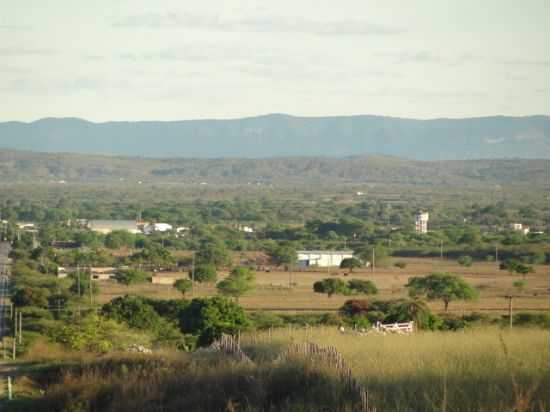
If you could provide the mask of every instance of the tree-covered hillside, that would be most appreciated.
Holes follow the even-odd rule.
[[[235,158],[213,159],[158,159],[65,154],[48,154],[13,151],[0,151],[0,182],[5,183],[64,181],[72,183],[96,181],[108,182],[131,181],[199,183],[235,183],[244,184],[258,182],[284,184],[309,183],[382,183],[425,185],[471,185],[520,184],[545,185],[550,172],[550,160],[496,159],[492,160],[444,161],[430,162],[380,156],[363,156],[343,158],[313,157],[297,157],[258,159],[239,159]]]

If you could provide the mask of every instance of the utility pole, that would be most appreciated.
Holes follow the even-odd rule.
[[[93,296],[92,279],[92,274],[90,269],[89,278],[89,282],[90,300],[90,304],[92,307],[93,303]]]
[[[373,246],[372,253],[372,260],[371,269],[371,273],[374,274],[375,266],[375,249]]]
[[[18,314],[17,310],[15,310],[14,323],[14,342],[17,338],[18,330]]]
[[[19,332],[18,334],[19,342],[17,343],[22,344],[22,313],[23,312],[19,311]]]
[[[513,326],[513,298],[514,296],[510,294],[510,295],[505,296],[508,300],[509,306],[508,304],[509,322],[509,326],[511,330]]]
[[[194,297],[195,279],[195,259],[196,251],[193,251],[192,264],[192,286],[191,293],[193,299]]]
[[[498,250],[498,243],[496,243],[495,246],[495,261],[497,265],[497,269],[499,267],[499,263]]]
[[[443,260],[443,242],[444,241],[440,240],[440,259]]]

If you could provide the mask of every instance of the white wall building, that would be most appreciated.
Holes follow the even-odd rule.
[[[428,232],[429,213],[425,212],[419,212],[415,217],[415,229],[417,233],[421,233],[423,234]]]
[[[512,223],[511,222],[510,227],[511,230],[520,232],[525,235],[526,235],[530,232],[530,228],[526,226],[525,226],[521,223]]]
[[[127,231],[131,233],[137,234],[142,232],[136,221],[132,220],[91,220],[87,222],[87,227],[91,230],[100,233],[104,234],[108,234],[114,231]]]
[[[173,230],[173,226],[169,224],[165,223],[152,223],[154,224],[149,224],[145,226],[143,230],[145,234],[160,233],[168,232],[169,231]]]
[[[308,251],[304,250],[302,251],[297,251],[298,265],[300,267],[307,267],[311,266],[322,267],[339,267],[341,263],[344,259],[353,257],[353,251]]]

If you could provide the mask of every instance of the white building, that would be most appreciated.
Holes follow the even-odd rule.
[[[245,225],[239,225],[238,228],[239,231],[247,233],[254,233],[254,229],[252,227]]]
[[[510,227],[511,230],[520,232],[525,235],[526,235],[530,232],[530,228],[526,226],[522,226],[524,225],[521,223],[512,223],[511,222]]]
[[[421,233],[423,234],[428,232],[428,228],[429,214],[428,212],[419,212],[415,217],[415,229],[417,233]]]
[[[114,231],[126,231],[135,234],[143,233],[142,232],[137,222],[133,220],[91,220],[87,222],[87,227],[91,230],[100,233],[104,234],[108,234]]]
[[[154,224],[149,224],[145,226],[143,230],[145,234],[160,233],[168,232],[169,231],[173,230],[173,226],[169,224],[165,223],[152,223]]]
[[[302,251],[297,251],[298,265],[300,267],[307,267],[311,266],[322,267],[339,267],[341,263],[344,259],[353,257],[353,251],[308,251],[304,250]]]

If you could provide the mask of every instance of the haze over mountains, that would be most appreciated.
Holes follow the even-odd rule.
[[[208,120],[121,122],[94,123],[76,118],[48,118],[29,123],[15,122],[0,123],[0,148],[55,153],[62,152],[152,157],[218,158],[223,157],[256,158],[291,156],[319,156],[338,157],[374,154],[396,156],[419,160],[513,158],[539,158],[550,159],[550,116],[545,116],[418,120],[365,115],[342,117],[297,117],[279,114],[231,120]]]

